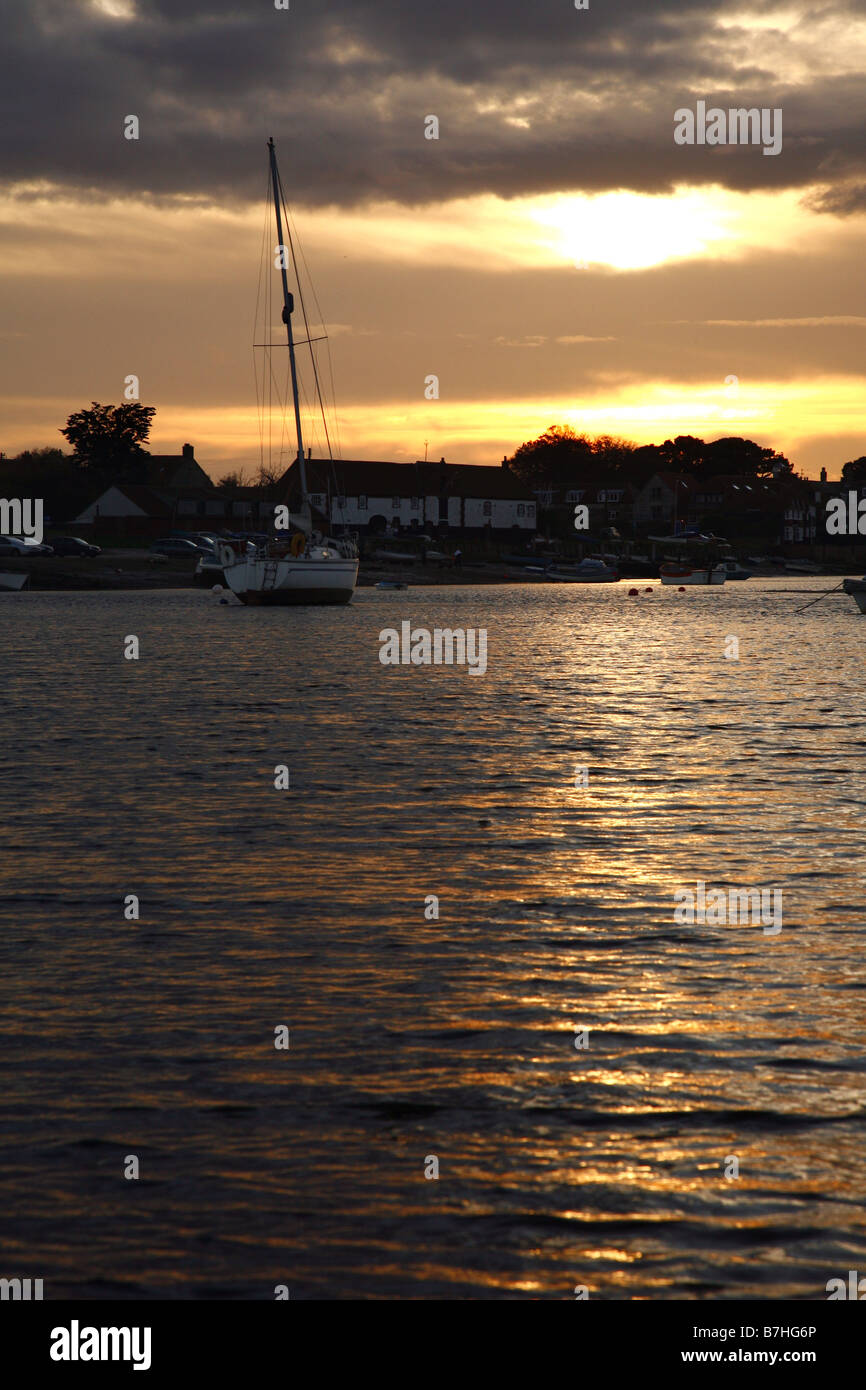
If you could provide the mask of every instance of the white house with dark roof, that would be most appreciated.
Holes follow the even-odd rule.
[[[351,530],[383,533],[386,529],[423,532],[446,527],[451,531],[492,532],[500,534],[512,531],[536,531],[536,498],[506,467],[423,462],[403,463],[344,460],[330,462],[308,458],[305,466],[309,504],[315,514],[331,527],[344,526]],[[288,505],[294,514],[301,508],[300,465],[295,460],[274,488],[274,502]]]

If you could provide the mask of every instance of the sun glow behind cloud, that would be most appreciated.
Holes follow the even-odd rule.
[[[91,0],[91,9],[112,19],[131,20],[136,18],[136,9],[134,0]]]
[[[28,278],[35,293],[49,294],[54,314],[58,298],[45,282],[63,280],[64,311],[69,322],[89,301],[89,282],[105,291],[93,342],[112,341],[105,362],[94,347],[86,387],[73,386],[66,367],[61,374],[70,394],[47,410],[37,391],[4,410],[4,450],[50,442],[68,412],[115,380],[118,351],[137,362],[150,351],[150,388],[159,411],[153,447],[170,450],[192,437],[205,464],[216,469],[258,461],[259,436],[251,374],[220,377],[213,408],[192,383],[191,363],[216,351],[221,342],[249,341],[249,326],[240,301],[247,285],[252,295],[262,238],[263,210],[206,206],[186,199],[161,205],[119,200],[79,203],[42,185],[0,199],[0,282]],[[375,296],[364,297],[365,267],[376,266],[379,286],[393,268],[457,268],[504,278],[512,271],[565,270],[576,287],[581,275],[609,278],[610,287],[650,269],[687,261],[715,267],[777,251],[830,260],[861,245],[866,215],[832,218],[810,210],[799,191],[741,194],[712,187],[653,196],[622,192],[506,200],[486,195],[415,209],[384,202],[354,209],[295,209],[295,220],[320,290],[337,266],[356,297],[351,322],[330,324],[336,344],[355,337],[424,338],[410,305],[381,321]],[[710,436],[744,433],[789,451],[798,439],[862,432],[862,383],[836,364],[807,376],[804,369],[745,383],[734,401],[723,392],[724,373],[739,369],[732,340],[717,379],[707,385],[611,373],[588,381],[576,357],[573,394],[559,380],[548,397],[542,396],[548,371],[529,367],[515,398],[488,371],[486,388],[468,372],[461,379],[460,399],[396,401],[394,353],[378,375],[337,371],[337,395],[344,456],[415,458],[429,439],[431,454],[491,463],[555,421],[646,442],[682,432]],[[770,333],[785,326],[825,337],[862,322],[862,304],[836,297],[799,303],[764,301],[752,320],[713,299],[711,316],[690,301],[671,301],[670,316],[654,314],[646,323],[705,324],[710,332]],[[565,307],[561,324],[533,320],[532,277],[524,281],[513,332],[503,336],[497,318],[490,316],[489,351],[504,358],[552,343],[560,354],[623,341],[623,323],[609,333],[601,316],[586,320]],[[156,295],[172,295],[170,317],[179,321],[191,347],[178,377],[160,376],[159,349],[167,335],[166,322],[150,322],[140,306]],[[15,339],[17,359],[42,361],[28,306],[7,319],[3,336]],[[466,338],[466,320],[451,316],[438,322],[439,343]],[[240,287],[232,311],[225,296],[213,318],[213,285]],[[194,326],[207,302],[209,335],[196,338]],[[123,288],[136,282],[135,308],[123,309]],[[337,321],[346,305],[324,302]],[[51,228],[57,221],[65,228],[61,246]]]
[[[811,247],[841,233],[835,221],[804,206],[802,190],[738,193],[712,186],[699,190],[680,188],[667,195],[644,195],[625,192],[511,199],[482,195],[415,209],[384,202],[353,209],[294,209],[303,246],[314,249],[317,261],[330,256],[366,261],[460,267],[486,271],[578,265],[623,272],[688,260],[737,258],[756,250]],[[196,277],[196,264],[207,275],[212,257],[249,270],[259,250],[262,209],[234,210],[175,200],[169,206],[118,200],[78,203],[50,187],[22,187],[0,198],[0,230],[5,230],[0,271],[85,275],[92,265],[101,275],[128,276],[131,254],[146,253],[150,275]],[[45,257],[45,218],[64,225],[63,257]],[[848,219],[862,230],[866,217]]]

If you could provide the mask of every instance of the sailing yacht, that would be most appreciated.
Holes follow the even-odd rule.
[[[241,601],[251,606],[272,605],[344,603],[351,599],[356,587],[359,563],[357,546],[352,539],[328,539],[314,533],[306,473],[306,462],[302,432],[292,315],[294,310],[294,296],[289,292],[282,217],[285,204],[277,164],[273,138],[268,141],[271,190],[273,194],[283,298],[282,320],[286,327],[293,400],[301,497],[300,511],[292,514],[291,520],[296,529],[290,544],[258,546],[249,540],[241,556],[228,544],[220,546],[217,554],[226,584]],[[308,329],[306,341],[311,342]]]

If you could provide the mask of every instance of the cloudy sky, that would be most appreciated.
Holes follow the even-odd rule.
[[[264,236],[268,135],[275,138],[283,181],[330,335],[342,456],[408,460],[425,456],[491,464],[554,422],[647,442],[680,433],[746,435],[783,450],[808,475],[866,453],[864,354],[866,347],[866,4],[611,0],[473,0],[291,0],[288,10],[260,0],[0,0],[5,62],[0,97],[0,450],[57,443],[67,414],[94,400],[119,402],[127,374],[139,376],[142,402],[158,407],[151,448],[173,453],[188,439],[212,475],[259,462],[260,423],[253,366],[257,288]],[[782,109],[783,149],[774,157],[753,146],[675,144],[674,111],[697,105]],[[123,138],[127,115],[139,117],[140,139]],[[425,378],[439,377],[439,400],[425,400]],[[439,118],[439,140],[424,138],[428,115]]]

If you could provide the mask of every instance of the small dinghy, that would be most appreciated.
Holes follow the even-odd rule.
[[[546,571],[547,579],[555,583],[586,583],[617,582],[619,577],[617,569],[609,565],[602,559],[595,557],[586,557],[579,564],[568,567],[551,567]]]

